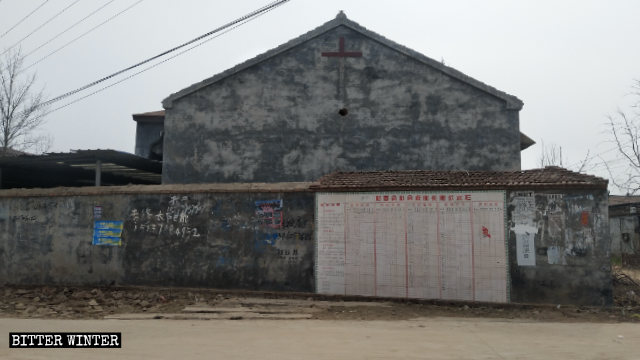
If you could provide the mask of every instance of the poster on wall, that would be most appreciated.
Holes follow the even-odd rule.
[[[513,230],[516,237],[516,252],[517,264],[520,266],[536,266],[535,247],[535,237],[537,233],[537,227],[534,222],[536,209],[535,204],[535,194],[531,192],[516,193],[512,200],[513,209],[512,214]]]
[[[480,192],[391,192],[369,193],[318,193],[316,198],[317,236],[316,285],[318,293],[333,294],[503,302],[508,302],[507,280],[508,276],[505,236],[504,209],[505,193],[501,191]]]
[[[255,213],[260,223],[260,224],[276,229],[282,228],[283,224],[283,199],[276,199],[275,200],[255,201]]]
[[[100,245],[121,246],[121,236],[123,228],[123,221],[95,221],[94,224],[93,242],[91,243],[94,245]]]
[[[102,206],[96,205],[95,207],[94,205],[93,211],[94,219],[101,219],[102,217],[103,210]]]

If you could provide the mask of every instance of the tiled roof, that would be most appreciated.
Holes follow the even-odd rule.
[[[588,188],[607,189],[608,180],[593,176],[578,173],[557,167],[545,167],[547,168],[519,171],[435,171],[423,170],[389,171],[347,172],[335,172],[321,178],[309,188],[313,190],[342,191],[376,190],[445,189],[526,189],[549,188]]]
[[[640,196],[628,196],[610,195],[609,198],[609,206],[624,205],[638,203],[640,203]]]

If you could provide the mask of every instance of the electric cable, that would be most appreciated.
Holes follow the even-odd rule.
[[[23,56],[26,57],[32,54],[41,48],[47,45],[65,33],[81,23],[101,10],[107,6],[115,1],[116,0],[111,0],[106,3],[95,10],[88,15],[78,21],[64,30],[48,40],[28,53]]]
[[[275,8],[291,0],[280,0],[271,3],[263,7],[226,24],[207,33],[199,36],[187,42],[170,49],[126,68],[81,87],[51,99],[42,103],[43,106],[56,102],[101,83],[121,74],[143,65],[168,54],[178,50],[202,39],[210,36],[215,33],[222,31],[246,20],[255,17],[260,14]]]
[[[4,37],[5,36],[16,27],[19,25],[28,18],[34,13],[47,3],[50,0],[46,0],[41,4],[39,6],[24,17],[9,29],[6,31],[1,35],[0,34],[0,39]]]
[[[138,0],[137,2],[116,14],[99,24],[77,37],[58,48],[47,55],[41,58],[23,69],[26,70],[32,67],[48,58],[64,48],[85,36],[105,24],[111,21],[145,0]]]
[[[273,7],[253,17],[245,19],[243,22],[237,23],[233,26],[214,36],[197,44],[178,53],[159,62],[147,67],[116,82],[103,87],[93,92],[83,96],[68,103],[44,113],[39,116],[43,117],[49,114],[67,107],[76,103],[84,99],[97,94],[123,82],[154,68],[187,52],[188,52],[209,42],[244,24],[256,19],[274,9],[276,8]]]
[[[8,48],[3,51],[5,52],[0,53],[0,55],[4,55],[7,52],[15,47],[23,41],[25,40],[52,21],[63,13],[68,9],[76,4],[81,0],[75,0],[75,1],[63,9],[52,17],[47,20],[42,24],[11,46]]]

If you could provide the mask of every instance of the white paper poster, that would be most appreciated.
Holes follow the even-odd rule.
[[[535,266],[534,238],[535,234],[527,232],[521,233],[516,232],[516,247],[517,262],[519,266]]]
[[[526,192],[514,197],[512,201],[514,208],[512,213],[513,229],[516,236],[516,252],[517,262],[519,266],[536,266],[535,241],[535,236],[537,233],[537,227],[534,222],[536,209],[535,204],[535,196],[533,192]]]
[[[316,280],[318,289],[323,289],[323,293],[338,294],[343,293],[345,288],[344,227],[344,202],[339,199],[327,198],[321,209],[317,212],[318,220],[317,233],[319,238],[323,238],[322,242],[317,244],[317,253],[316,272],[317,276]]]
[[[504,192],[498,191],[481,192],[390,192],[368,193],[317,193],[317,289],[318,293],[394,297],[448,299],[500,302],[508,302],[504,212]]]

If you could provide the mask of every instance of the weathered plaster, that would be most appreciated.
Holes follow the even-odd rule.
[[[0,203],[0,283],[26,284],[129,285],[192,286],[250,289],[302,291],[313,291],[313,194],[302,192],[250,192],[184,193],[122,195],[19,198],[3,198]],[[102,207],[102,220],[123,220],[122,247],[92,245],[93,227],[93,208],[97,205]],[[266,224],[265,215],[256,212],[256,202],[274,199],[282,201],[282,221],[278,225]]]
[[[610,305],[612,301],[610,246],[607,194],[605,190],[599,191],[579,191],[509,191],[508,196],[510,204],[508,215],[510,234],[509,245],[512,289],[511,294],[513,302],[531,302],[564,303],[594,305]],[[518,253],[523,250],[517,248],[517,237],[528,232],[534,234],[534,248],[532,249],[535,259],[533,264],[521,264],[518,260]],[[518,218],[522,211],[516,209],[516,199],[531,195],[536,200],[531,213],[534,216],[525,221]]]
[[[160,141],[164,126],[162,122],[145,122],[141,121],[136,124],[136,131],[135,154],[142,157],[149,158],[151,154],[151,146]]]
[[[0,283],[26,284],[133,285],[201,286],[221,288],[303,291],[312,292],[314,288],[314,207],[314,194],[308,191],[308,183],[274,184],[209,184],[60,189],[9,190],[0,191]],[[514,302],[599,305],[610,305],[612,301],[609,225],[606,190],[564,190],[507,191],[506,220],[510,301]],[[92,246],[93,210],[95,205],[102,206],[102,220],[124,220],[122,247]],[[518,263],[517,233],[534,232],[533,247],[535,262],[526,266]],[[516,205],[515,198],[528,196],[534,197],[530,214]],[[280,217],[269,216],[269,205],[281,201]]]
[[[248,66],[165,101],[166,110],[164,150],[163,183],[231,182],[236,181],[309,181],[335,170],[421,169],[516,170],[520,168],[520,150],[518,108],[504,96],[451,75],[450,68],[428,64],[385,40],[374,38],[350,26],[340,25],[306,39],[293,47],[255,62]],[[362,51],[363,57],[343,58],[322,57],[321,52],[337,50],[339,37],[345,38],[345,49]],[[343,107],[349,111],[345,117],[337,113]]]

